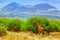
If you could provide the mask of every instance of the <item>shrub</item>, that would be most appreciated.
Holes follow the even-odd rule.
[[[24,20],[17,18],[12,19],[4,18],[0,18],[0,35],[4,35],[2,34],[6,33],[7,28],[8,30],[17,31],[21,31],[19,30],[24,31],[31,31],[37,33],[38,31],[36,25],[33,21],[33,20],[37,20],[38,23],[43,27],[46,32],[51,32],[56,31],[60,32],[60,20],[52,19],[48,19],[44,17],[40,18],[41,17],[30,17],[32,18],[24,19]]]
[[[60,31],[60,24],[59,26],[60,22],[59,21],[55,19],[54,21],[54,19],[50,19],[50,31]]]
[[[33,32],[36,33],[38,32],[37,29],[36,24],[34,24],[33,20],[39,20],[39,18],[37,17],[31,17],[33,18],[28,18],[26,21],[24,28],[25,32],[26,30],[31,31]]]
[[[48,30],[49,26],[49,22],[47,18],[43,18],[35,17],[30,17],[32,18],[28,18],[26,23],[24,27],[25,30],[29,30],[34,32],[37,33],[38,33],[38,31],[36,25],[33,21],[34,20],[35,20],[43,27],[45,31],[48,31],[49,29]]]
[[[0,36],[4,36],[5,35],[7,30],[4,26],[0,26]]]
[[[12,19],[9,24],[8,26],[8,30],[16,31],[20,31],[21,26],[22,24],[22,20],[17,18],[16,19]]]
[[[7,30],[8,24],[8,19],[6,18],[0,18],[0,36],[1,36],[5,35]]]

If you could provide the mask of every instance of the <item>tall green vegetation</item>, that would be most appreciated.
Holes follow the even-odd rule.
[[[50,24],[51,28],[50,26],[50,31],[60,31],[60,21],[58,20],[51,19],[49,20]]]
[[[7,29],[9,20],[6,18],[0,18],[0,36],[2,36],[6,34]]]
[[[42,17],[43,18],[37,17],[30,17],[32,18],[25,19],[15,18],[11,19],[7,18],[0,18],[0,36],[3,35],[5,35],[7,30],[14,31],[31,31],[35,33],[38,33],[36,24],[33,22],[35,20],[43,27],[46,32],[52,32],[56,31],[60,32],[60,20],[53,19],[49,19]]]
[[[15,18],[11,20],[10,21],[8,26],[8,30],[16,31],[20,31],[21,26],[23,21],[21,19]]]
[[[28,18],[26,22],[25,30],[31,31],[35,33],[37,33],[37,28],[33,21],[34,20],[37,18]]]

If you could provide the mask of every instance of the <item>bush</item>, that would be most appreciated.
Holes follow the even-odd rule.
[[[7,30],[6,26],[5,26],[2,24],[0,24],[0,36],[4,36],[5,35]]]
[[[44,30],[48,32],[49,30],[49,24],[50,26],[49,22],[50,23],[48,19],[44,17],[42,18],[40,18],[40,22],[41,26],[45,29]]]
[[[39,18],[37,17],[31,17],[33,18],[28,18],[26,21],[24,26],[23,27],[23,32],[24,30],[27,31],[25,30],[31,31],[35,33],[39,32],[37,30],[36,24],[32,21],[35,20],[39,20]]]
[[[50,31],[60,31],[60,22],[58,20],[50,19],[49,23],[50,21],[50,29],[49,27]]]
[[[16,31],[20,31],[21,26],[22,24],[22,20],[21,20],[17,18],[16,19],[12,19],[9,24],[8,26],[8,30]]]
[[[3,25],[7,28],[10,20],[7,18],[0,18],[0,24],[2,24]]]
[[[48,31],[49,29],[49,24],[50,26],[48,19],[44,18],[34,17],[30,17],[32,18],[28,18],[24,26],[23,25],[23,30],[27,30],[32,31],[36,33],[38,33],[38,30],[36,24],[32,21],[35,20],[43,27],[45,31]]]
[[[6,18],[0,18],[0,36],[1,36],[5,35],[7,30],[8,24],[8,19]]]
[[[2,34],[6,33],[7,29],[9,30],[16,31],[21,31],[19,30],[24,31],[31,31],[37,33],[38,33],[38,31],[36,25],[33,21],[33,20],[37,20],[38,23],[43,27],[46,32],[51,32],[56,31],[60,32],[60,20],[52,19],[48,19],[44,17],[43,18],[35,17],[30,17],[32,18],[24,19],[24,20],[17,18],[12,19],[4,18],[0,18],[0,35],[4,35]]]

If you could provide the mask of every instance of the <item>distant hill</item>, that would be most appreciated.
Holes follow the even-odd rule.
[[[2,7],[2,11],[9,11],[7,12],[12,11],[30,11],[28,12],[39,10],[43,10],[41,11],[52,9],[56,9],[56,8],[49,4],[44,3],[35,5],[34,6],[28,5],[21,6],[17,3],[13,2],[7,5],[3,8]]]
[[[28,11],[32,12],[34,10],[32,6],[30,5],[21,6],[17,3],[13,2],[7,5],[3,8],[2,7],[1,11],[6,12],[13,12],[17,11],[26,12],[24,11],[30,12]]]
[[[18,10],[20,7],[21,6],[17,3],[13,2],[7,5],[3,8],[2,7],[1,11],[8,12],[14,11],[18,11]]]
[[[46,3],[41,3],[43,4],[39,4],[35,5],[36,9],[43,10],[55,9],[57,9],[55,7],[51,5]]]
[[[21,5],[15,2],[13,2],[9,4],[2,8],[1,11],[0,15],[2,16],[3,15],[5,17],[13,17],[17,16],[18,17],[22,17],[23,19],[23,17],[27,18],[33,16],[39,16],[43,15],[47,17],[53,16],[50,18],[55,18],[57,16],[60,17],[59,14],[60,16],[60,10],[57,10],[57,8],[49,4],[45,3],[38,4],[31,6],[33,5],[25,5],[21,6]],[[54,15],[55,17],[53,17]]]

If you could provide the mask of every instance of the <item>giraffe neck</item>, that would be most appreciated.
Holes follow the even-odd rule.
[[[41,27],[41,25],[36,21],[35,23],[37,27]]]

